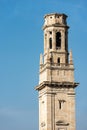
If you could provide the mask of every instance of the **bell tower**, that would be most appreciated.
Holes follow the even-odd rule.
[[[64,14],[52,13],[54,14],[49,14],[45,15],[44,20],[43,31],[44,29],[44,52],[43,56],[41,53],[40,57],[40,61],[39,80],[39,84],[40,85],[36,86],[36,90],[38,90],[39,94],[39,130],[76,130],[75,127],[75,87],[78,86],[78,83],[74,82],[74,68],[72,55],[72,51],[68,52],[68,31],[69,27],[66,20],[67,18],[68,17]]]

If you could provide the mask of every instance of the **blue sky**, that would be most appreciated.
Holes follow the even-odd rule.
[[[38,130],[38,93],[33,89],[38,84],[39,64],[39,55],[43,50],[43,33],[42,28],[44,20],[43,21],[43,16],[48,13],[52,13],[56,12],[63,13],[67,14],[68,16],[67,22],[70,27],[69,32],[69,51],[71,48],[73,52],[73,56],[75,67],[75,81],[80,82],[79,86],[76,90],[76,110],[77,130],[86,130],[87,128],[87,87],[86,83],[87,79],[86,73],[87,75],[87,12],[87,1],[85,0],[29,0],[0,0],[0,130],[31,130]]]

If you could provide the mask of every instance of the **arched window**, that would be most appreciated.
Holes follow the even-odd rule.
[[[52,49],[52,38],[49,38],[49,48]]]
[[[58,57],[57,62],[60,67],[60,58],[59,59]]]
[[[56,49],[60,49],[61,47],[61,34],[62,33],[58,32],[56,34]]]

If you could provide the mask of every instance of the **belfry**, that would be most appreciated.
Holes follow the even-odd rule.
[[[39,80],[39,85],[34,89],[38,90],[39,94],[39,130],[76,130],[75,111],[75,87],[79,86],[77,85],[79,84],[74,81],[74,66],[73,62],[72,51],[68,52],[68,31],[69,27],[66,20],[67,19],[67,15],[63,14],[55,13],[51,14],[49,14],[45,15],[44,19],[45,19],[43,27],[44,33],[44,52],[43,56],[41,53],[40,57],[40,61]]]

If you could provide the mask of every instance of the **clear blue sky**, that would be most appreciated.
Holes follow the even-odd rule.
[[[43,21],[43,16],[48,13],[52,13],[56,12],[68,14],[68,18],[67,22],[70,27],[69,32],[69,51],[71,48],[73,52],[73,56],[75,67],[75,81],[80,82],[79,86],[76,90],[76,108],[77,130],[87,130],[87,0],[0,0],[0,130],[38,130],[38,93],[33,88],[38,84],[39,60],[39,55],[43,50],[43,33],[42,29]]]

